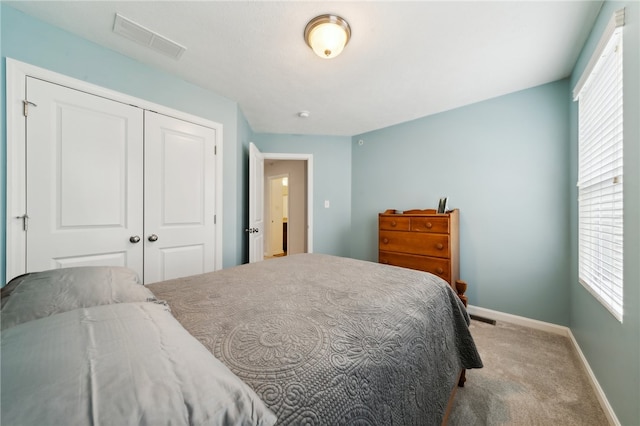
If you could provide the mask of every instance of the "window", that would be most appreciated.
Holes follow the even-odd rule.
[[[624,21],[624,9],[614,15],[574,91],[574,100],[578,100],[578,148],[579,264],[579,281],[589,291],[621,322],[623,317],[623,107],[623,86],[622,71],[623,67],[622,32]]]

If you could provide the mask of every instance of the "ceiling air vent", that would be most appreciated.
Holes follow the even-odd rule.
[[[114,32],[149,48],[178,60],[187,48],[148,29],[143,26],[120,15],[116,14],[113,30]]]

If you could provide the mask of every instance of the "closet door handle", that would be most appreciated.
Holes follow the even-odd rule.
[[[138,243],[140,241],[140,237],[136,235],[137,236],[131,236],[129,239],[130,242],[136,244],[134,243]]]
[[[155,234],[153,234],[149,236],[148,239],[150,242],[154,242],[158,240],[158,236]]]

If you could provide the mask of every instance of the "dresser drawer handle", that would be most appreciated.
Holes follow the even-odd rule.
[[[433,225],[432,224],[431,222],[427,222],[426,225],[426,227],[427,229],[431,229]]]
[[[392,221],[391,224],[392,227],[396,227],[397,225],[396,221]]]
[[[438,243],[436,246],[436,247],[438,250],[442,250],[444,247],[442,243]]]
[[[441,268],[437,268],[436,271],[438,275],[439,275],[443,274],[444,270]]]
[[[383,238],[383,240],[382,240],[384,244],[388,244],[389,240],[387,238]]]

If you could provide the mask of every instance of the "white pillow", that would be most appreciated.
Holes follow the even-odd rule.
[[[269,426],[275,423],[276,417],[250,388],[182,327],[165,306],[153,303],[121,303],[74,310],[18,325],[2,332],[0,415],[3,424],[12,425],[212,425],[244,425]]]
[[[153,293],[142,285],[136,272],[130,269],[122,267],[97,267],[80,267],[56,269],[26,274],[16,278],[9,285],[14,287],[3,307],[0,316],[0,321],[2,330],[9,328],[21,323],[83,307],[126,302],[142,302],[156,299]]]

